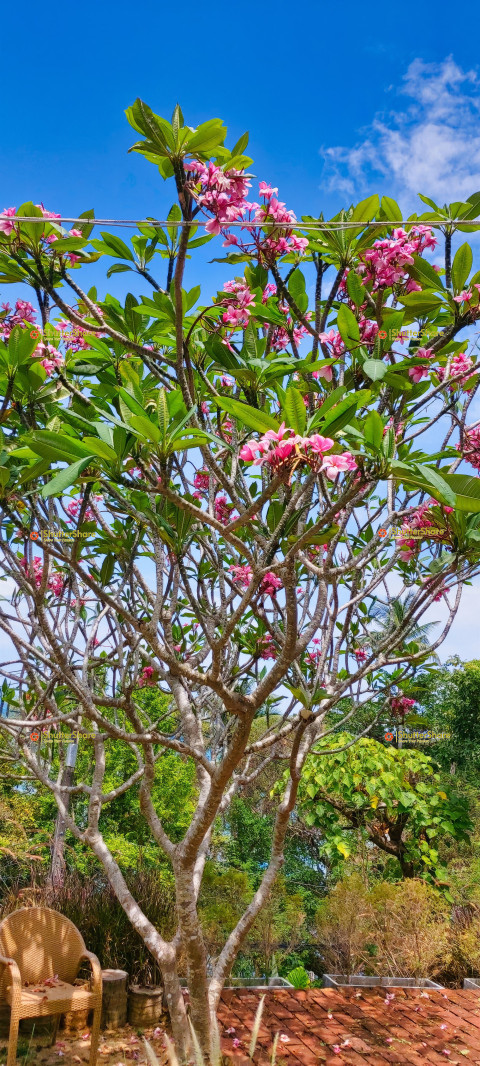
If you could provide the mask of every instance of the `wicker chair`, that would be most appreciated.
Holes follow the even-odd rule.
[[[21,908],[12,913],[0,923],[0,997],[10,1005],[11,1010],[7,1066],[15,1066],[20,1019],[51,1016],[77,1010],[94,1009],[89,1066],[96,1066],[102,999],[102,975],[99,961],[95,955],[87,951],[81,934],[72,922],[60,913],[44,907]],[[81,963],[85,958],[90,963],[93,977],[91,989],[73,985]],[[36,988],[41,981],[58,974],[59,981],[52,987]]]

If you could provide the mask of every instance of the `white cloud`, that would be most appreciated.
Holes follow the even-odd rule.
[[[480,189],[480,81],[475,71],[463,71],[450,56],[439,64],[425,64],[420,58],[413,61],[403,79],[403,85],[395,90],[399,98],[406,97],[411,101],[405,108],[374,115],[371,123],[363,132],[365,139],[351,147],[333,147],[322,150],[325,162],[324,187],[358,198],[360,190],[377,188],[379,175],[388,194],[403,198],[402,207],[419,207],[414,195],[419,192],[441,202],[465,198]]]

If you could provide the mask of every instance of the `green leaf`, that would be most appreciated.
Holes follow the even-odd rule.
[[[421,256],[414,255],[414,266],[409,268],[409,272],[414,279],[421,283],[423,287],[432,288],[438,291],[443,291],[443,285],[440,277],[431,264]]]
[[[125,243],[117,235],[106,232],[102,232],[101,234],[104,243],[110,251],[105,253],[104,249],[100,241],[94,239],[90,242],[93,247],[97,248],[105,254],[115,255],[120,258],[129,260],[134,262],[134,257],[131,251]]]
[[[87,240],[95,226],[91,223],[81,223],[77,222],[74,227],[81,231],[83,238]],[[79,214],[78,218],[81,219],[85,218],[87,219],[91,219],[95,218],[95,211],[93,208]]]
[[[294,385],[289,385],[286,391],[285,401],[284,405],[285,419],[287,426],[294,429],[295,433],[303,436],[305,432],[307,414],[303,398],[299,390]]]
[[[166,392],[164,388],[161,388],[158,393],[157,398],[157,411],[159,427],[162,441],[165,442],[167,437],[167,433],[169,418],[169,413]]]
[[[21,485],[28,483],[28,481],[38,478],[49,470],[50,466],[50,459],[40,459],[31,466],[23,469],[20,475],[19,480]]]
[[[40,430],[33,433],[29,444],[33,451],[42,456],[51,458],[55,461],[70,461],[71,458],[83,458],[87,456],[91,457],[91,454],[87,446],[77,439],[70,437],[65,434],[60,434],[46,430]]]
[[[338,310],[337,319],[338,329],[347,349],[360,344],[360,336],[358,323],[351,309],[345,304],[341,304]]]
[[[145,150],[162,155],[168,155],[168,150],[174,151],[175,145],[172,128],[170,124],[152,111],[141,99],[137,98],[133,105],[125,111],[129,123],[139,132],[145,135],[147,139],[145,143],[140,143],[129,151],[136,150],[144,154]]]
[[[370,445],[377,450],[381,447],[383,436],[383,422],[377,411],[373,410],[366,417],[364,428],[364,434],[366,443]]]
[[[104,558],[102,564],[100,571],[100,579],[102,586],[109,584],[114,573],[115,561],[116,557],[114,553],[107,553]]]
[[[119,387],[118,392],[119,398],[121,398],[128,409],[134,414],[145,416],[145,411],[143,406],[123,387]]]
[[[238,156],[243,154],[245,150],[248,145],[249,137],[249,133],[245,132],[239,139],[233,148],[231,153],[232,157]]]
[[[222,398],[216,397],[212,397],[213,401],[221,408],[226,411],[252,430],[262,433],[270,429],[278,431],[280,423],[270,415],[263,411],[258,410],[237,400],[228,397]]]
[[[438,309],[442,306],[442,299],[429,290],[423,290],[420,292],[415,292],[399,296],[400,302],[406,307],[414,311],[416,315],[424,316]]]
[[[112,462],[117,463],[117,455],[114,449],[105,442],[95,437],[86,436],[84,439],[84,443],[88,446],[93,454],[105,460],[110,463]]]
[[[375,216],[379,209],[379,198],[377,194],[374,194],[358,203],[354,209],[349,219],[350,222],[354,222],[365,223],[371,221]]]
[[[34,328],[23,328],[19,325],[16,325],[11,332],[8,342],[8,362],[10,366],[17,367],[23,363],[28,362],[36,348],[40,339],[40,333],[38,329]],[[31,336],[32,331],[36,336]]]
[[[381,380],[385,375],[388,368],[386,364],[384,364],[382,360],[374,359],[367,359],[364,363],[362,368],[365,375],[374,381]]]
[[[295,302],[298,304],[305,292],[306,285],[304,276],[301,270],[296,269],[291,275],[288,281],[288,289]]]
[[[391,464],[392,474],[403,484],[407,487],[416,487],[425,491],[429,491],[434,498],[444,505],[455,507],[459,507],[459,501],[451,481],[452,477],[462,476],[440,473],[434,468],[415,463],[410,465],[406,463],[394,460]],[[472,479],[480,483],[480,479]]]
[[[468,513],[480,513],[480,478],[462,474],[451,474],[442,471],[442,475],[443,479],[455,493],[456,499],[456,508],[460,511]]]
[[[134,269],[128,265],[124,263],[114,263],[106,270],[106,275],[109,279],[113,274],[118,273],[131,271]]]
[[[156,444],[159,444],[161,440],[161,434],[159,428],[144,415],[134,415],[130,421],[132,426],[136,429],[148,440]]]
[[[45,498],[54,495],[61,495],[69,486],[75,482],[78,476],[89,464],[95,457],[92,455],[80,460],[61,471],[46,485],[42,487],[40,495]]]
[[[452,269],[451,273],[453,286],[456,293],[460,292],[464,287],[466,281],[471,271],[473,259],[472,251],[468,242],[460,246],[455,255],[452,265]]]
[[[415,464],[416,469],[428,484],[434,496],[447,505],[455,508],[456,504],[456,494],[445,478],[435,469],[425,465]]]
[[[358,275],[354,270],[350,270],[347,276],[347,290],[350,298],[357,308],[363,304],[365,300],[365,289]]]
[[[388,221],[395,222],[397,223],[402,221],[402,212],[397,202],[390,197],[384,196],[381,201],[381,208]]]
[[[340,402],[327,413],[324,419],[320,424],[320,429],[322,434],[327,432],[331,435],[335,435],[341,429],[348,424],[356,412],[359,401],[356,397],[349,396]]]

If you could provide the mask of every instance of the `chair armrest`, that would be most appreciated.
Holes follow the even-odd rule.
[[[11,973],[12,999],[20,999],[22,984],[21,974],[17,963],[11,958],[0,956],[0,965],[4,965],[10,968]]]
[[[92,971],[93,983],[92,991],[96,993],[102,992],[102,972],[100,963],[97,957],[94,953],[85,950],[81,955],[79,961],[86,960],[90,963]]]

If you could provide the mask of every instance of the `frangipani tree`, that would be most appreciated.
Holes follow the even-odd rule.
[[[396,202],[374,196],[330,220],[296,219],[271,186],[260,181],[257,203],[247,199],[254,184],[244,136],[230,152],[225,146],[226,130],[218,119],[191,130],[177,106],[170,124],[138,100],[126,115],[141,137],[134,148],[175,182],[177,199],[166,224],[142,223],[128,244],[110,231],[94,237],[93,211],[85,212],[68,232],[54,214],[30,203],[2,212],[0,281],[29,285],[31,298],[4,307],[0,355],[2,567],[8,582],[0,622],[7,644],[4,693],[15,713],[0,721],[8,756],[22,761],[23,773],[52,791],[69,832],[92,848],[124,909],[161,967],[177,1047],[186,1057],[189,1035],[177,964],[181,953],[186,968],[193,1024],[205,1056],[209,1054],[212,1015],[236,957],[282,866],[284,842],[305,760],[313,745],[320,751],[327,713],[344,697],[351,708],[335,728],[343,729],[359,704],[380,693],[396,714],[408,701],[401,684],[430,651],[412,638],[432,602],[443,599],[445,620],[430,649],[440,646],[455,616],[463,583],[480,569],[480,480],[455,471],[463,457],[479,466],[478,432],[466,419],[479,381],[466,330],[479,319],[480,274],[470,278],[473,255],[464,243],[451,259],[452,233],[474,230],[480,195],[446,210],[435,207],[403,226]],[[208,974],[197,900],[215,819],[273,761],[289,771],[278,803],[270,859],[260,885]],[[178,931],[166,942],[139,907],[102,835],[102,812],[114,798],[137,786],[142,814],[175,876]],[[182,840],[171,840],[152,800],[158,763],[167,750],[195,766],[194,815]],[[80,780],[54,773],[45,742],[30,739],[47,727],[94,732],[91,774]],[[221,236],[228,276],[222,290],[201,302],[201,286],[184,287],[196,247]],[[78,283],[101,255],[113,260],[106,273],[133,272],[143,294],[121,300]],[[135,753],[137,769],[124,780],[110,761],[111,740],[123,741]],[[396,597],[405,605],[388,626],[369,643],[370,621]],[[168,694],[172,706],[159,718],[149,713],[141,690],[153,686]],[[427,345],[413,338],[406,352],[401,331],[414,323],[430,331]],[[445,269],[429,262],[440,233],[445,233]]]

